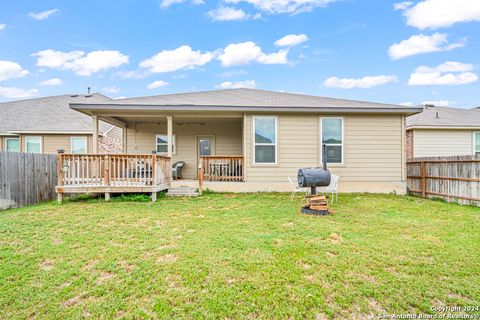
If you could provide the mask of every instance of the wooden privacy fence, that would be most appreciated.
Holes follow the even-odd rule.
[[[407,161],[407,186],[408,190],[411,194],[428,198],[441,198],[449,202],[457,202],[461,204],[469,204],[480,205],[480,156],[450,156],[448,157],[440,157],[418,158]]]
[[[57,180],[57,163],[56,156],[51,154],[38,154],[0,151],[0,210],[25,206],[39,203],[45,201],[51,200],[55,198],[55,187]]]

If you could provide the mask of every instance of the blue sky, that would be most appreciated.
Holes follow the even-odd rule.
[[[0,4],[0,101],[68,93],[84,93],[88,87],[113,97],[128,97],[222,88],[245,87],[400,104],[416,105],[425,102],[468,108],[480,105],[479,65],[480,39],[480,1],[464,0],[381,1],[375,0],[188,0],[88,0],[76,1],[2,0]]]

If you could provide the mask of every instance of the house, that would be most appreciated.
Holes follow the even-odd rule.
[[[291,189],[287,177],[295,179],[299,168],[320,166],[322,162],[322,144],[327,145],[328,165],[332,172],[341,177],[341,192],[386,192],[406,193],[405,163],[405,117],[421,111],[420,107],[411,107],[251,89],[224,90],[185,93],[92,102],[75,102],[70,104],[71,108],[91,117],[95,123],[101,120],[112,123],[125,129],[125,148],[127,155],[113,158],[105,158],[104,173],[95,172],[98,189],[93,188],[89,177],[89,192],[123,192],[127,190],[148,191],[159,191],[156,187],[145,188],[144,184],[152,186],[162,184],[162,188],[181,185],[195,186],[200,175],[206,188],[219,191],[253,192],[258,191],[285,191]],[[169,182],[171,170],[156,165],[159,156],[164,163],[184,161],[183,180]],[[76,181],[74,169],[67,170],[80,165],[66,155],[65,180]],[[74,182],[71,186],[57,189],[61,192],[82,192]],[[112,187],[115,183],[120,189]]]
[[[42,153],[56,153],[58,149],[63,149],[69,153],[90,153],[94,152],[93,124],[91,118],[80,113],[74,111],[69,108],[69,103],[96,103],[105,102],[112,99],[97,93],[89,95],[64,95],[0,103],[0,150]],[[122,129],[100,120],[99,125],[98,152],[104,152],[117,153],[121,151]]]
[[[429,105],[423,108],[423,112],[407,117],[406,121],[407,137],[407,155],[408,159],[421,157],[466,155],[472,155],[480,153],[480,110],[474,109],[463,109],[443,107],[438,107]]]

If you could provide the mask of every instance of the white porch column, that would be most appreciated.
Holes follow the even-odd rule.
[[[98,153],[99,135],[99,125],[98,116],[96,115],[92,115],[93,127],[93,141],[92,152],[93,154],[97,154]]]
[[[167,155],[170,157],[172,157],[173,136],[173,125],[172,116],[167,116],[167,132],[168,144],[168,148]]]

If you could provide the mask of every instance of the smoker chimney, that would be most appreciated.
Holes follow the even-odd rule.
[[[90,95],[91,88],[89,86],[87,89],[87,94]]]
[[[439,113],[437,110],[435,118],[438,119],[439,119]]]

